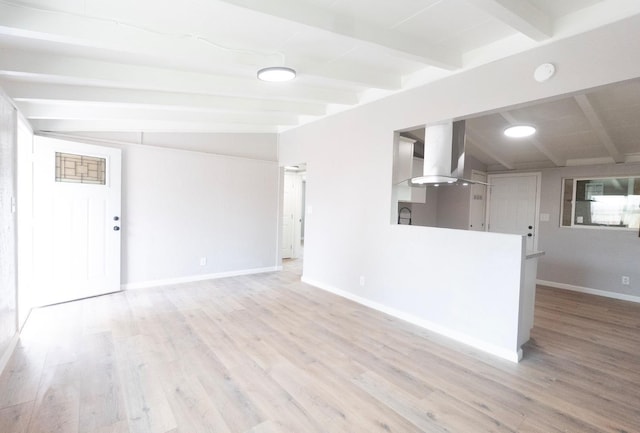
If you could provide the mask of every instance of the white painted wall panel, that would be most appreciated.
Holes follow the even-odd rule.
[[[271,162],[144,146],[125,146],[123,158],[123,283],[130,284],[271,267],[276,266],[278,186],[278,165]],[[200,266],[200,257],[206,257],[206,265]]]
[[[640,56],[635,41],[640,40],[640,17],[634,17],[601,29],[555,43],[456,75],[447,79],[390,97],[283,133],[280,138],[280,164],[308,161],[307,186],[307,206],[313,207],[313,214],[308,215],[305,237],[304,275],[308,279],[399,311],[419,316],[452,332],[472,336],[490,331],[483,337],[488,345],[506,345],[509,339],[497,325],[511,322],[489,321],[483,329],[476,329],[464,314],[511,315],[512,300],[505,287],[514,283],[513,269],[519,266],[512,257],[521,237],[423,227],[401,227],[390,225],[392,170],[393,131],[417,125],[466,116],[502,107],[550,97],[640,76]],[[536,66],[549,60],[556,63],[559,71],[554,78],[543,84],[533,81],[532,74]],[[361,287],[358,280],[361,275],[366,277],[366,285]]]
[[[12,347],[11,343],[17,331],[17,299],[16,295],[17,279],[17,235],[15,205],[17,187],[16,182],[16,149],[17,115],[15,109],[4,95],[0,93],[0,371],[4,366],[4,362]]]
[[[539,248],[547,253],[539,259],[538,278],[550,282],[635,296],[640,296],[640,267],[637,262],[640,257],[640,238],[637,230],[619,230],[588,228],[572,228],[560,227],[560,215],[562,178],[640,175],[640,164],[628,164],[624,165],[604,165],[584,167],[573,167],[542,170],[541,213],[550,214],[549,222],[540,222],[539,233]],[[630,277],[631,284],[627,286],[621,284],[622,275]]]

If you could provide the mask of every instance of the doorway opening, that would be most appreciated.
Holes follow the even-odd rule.
[[[281,232],[281,257],[283,262],[283,266],[299,268],[300,272],[302,271],[302,263],[304,252],[305,211],[306,187],[306,164],[300,163],[298,164],[285,166],[283,173],[283,194],[282,209]]]

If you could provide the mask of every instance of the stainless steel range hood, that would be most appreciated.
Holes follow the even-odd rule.
[[[410,179],[410,185],[415,186],[433,184],[470,183],[479,183],[468,179],[464,172],[465,156],[465,120],[444,123],[426,126],[424,144],[424,162],[423,175]]]

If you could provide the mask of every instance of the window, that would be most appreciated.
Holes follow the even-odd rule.
[[[86,183],[91,184],[98,184],[105,185],[106,173],[106,158],[56,152],[55,156],[56,164],[55,178],[56,182]]]
[[[561,225],[567,227],[592,227],[630,229],[640,229],[640,177],[618,177],[616,178],[563,179],[563,195]]]

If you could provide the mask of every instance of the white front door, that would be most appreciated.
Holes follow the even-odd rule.
[[[34,243],[35,305],[44,305],[120,291],[121,165],[121,153],[119,149],[84,144],[38,136],[34,138]]]
[[[516,234],[526,236],[526,247],[529,252],[537,249],[537,235],[540,180],[540,173],[527,173],[525,174],[501,175],[489,175],[488,180],[490,185],[488,199],[488,232]]]

